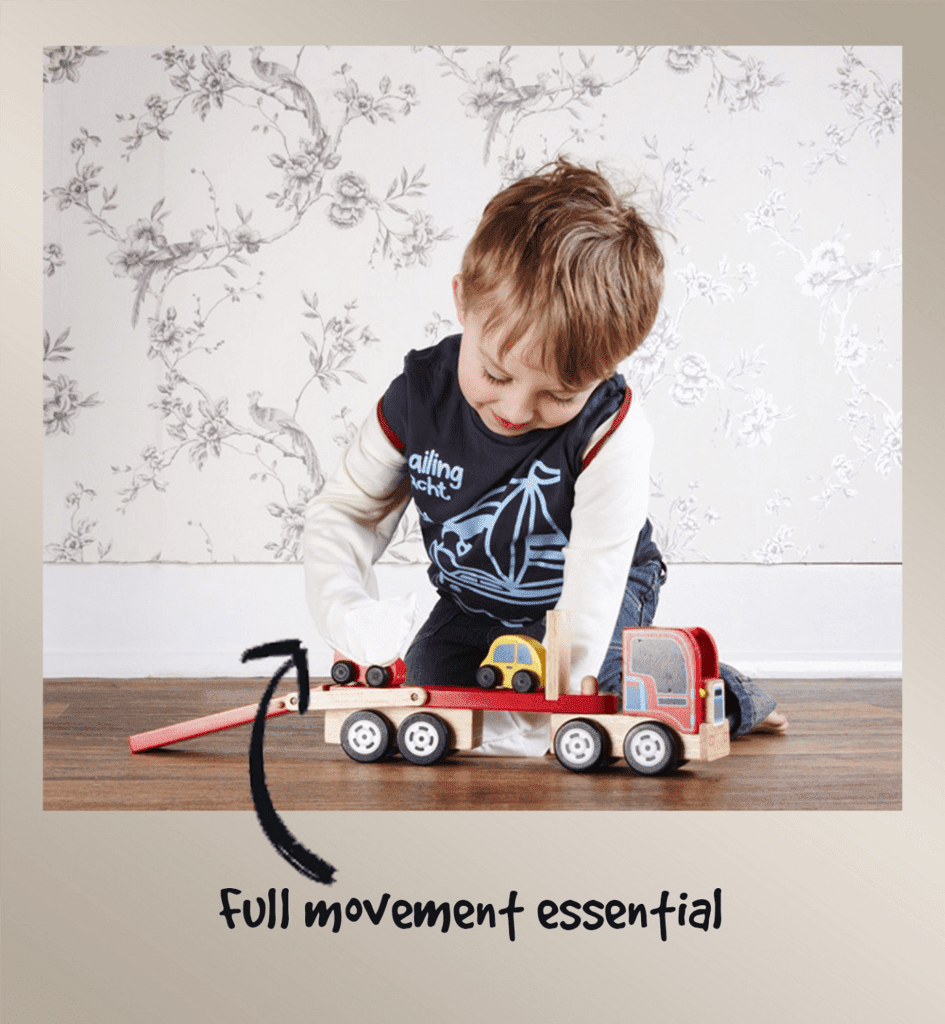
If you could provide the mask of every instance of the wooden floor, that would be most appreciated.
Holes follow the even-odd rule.
[[[321,712],[285,715],[267,721],[265,749],[266,779],[277,810],[538,810],[852,810],[901,810],[901,684],[900,680],[760,681],[791,720],[790,732],[782,736],[753,735],[733,742],[731,756],[709,764],[691,763],[667,777],[640,777],[622,762],[588,776],[565,771],[554,759],[497,758],[455,755],[431,767],[416,766],[399,759],[367,766],[350,760],[338,746],[324,744]],[[130,753],[128,735],[258,701],[269,680],[147,680],[47,680],[44,685],[44,805],[47,810],[177,810],[252,809],[248,768],[249,725],[145,753]],[[295,686],[287,679],[280,692],[291,692]]]

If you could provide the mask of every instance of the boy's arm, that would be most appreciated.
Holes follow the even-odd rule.
[[[409,639],[416,615],[416,595],[379,600],[373,565],[386,547],[409,501],[404,458],[393,446],[382,431],[376,412],[372,411],[343,455],[339,467],[307,509],[304,536],[305,598],[317,629],[327,643],[361,664],[389,664],[402,655]]]
[[[654,434],[641,408],[632,404],[629,414],[578,477],[572,514],[572,528],[565,556],[563,589],[557,607],[571,611],[571,692],[580,692],[580,680],[587,675],[596,676],[604,660],[616,624],[639,534],[646,520],[649,494],[649,469]],[[607,431],[609,422],[598,430],[587,448],[592,449],[598,437]]]

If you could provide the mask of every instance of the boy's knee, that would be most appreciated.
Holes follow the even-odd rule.
[[[467,650],[446,644],[434,637],[428,640],[415,642],[408,651],[404,659],[407,671],[407,680],[410,685],[423,686],[476,686],[475,673],[486,651]]]

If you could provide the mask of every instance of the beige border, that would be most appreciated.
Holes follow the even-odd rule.
[[[2,208],[2,500],[3,1008],[5,1021],[250,1020],[396,1020],[563,1019],[580,1014],[668,1021],[688,1012],[708,1021],[778,1019],[930,1020],[942,999],[941,754],[932,737],[943,703],[933,646],[940,634],[941,555],[931,539],[941,520],[939,384],[943,377],[940,319],[942,217],[939,193],[942,11],[937,3],[358,3],[3,2],[0,35],[5,190]],[[39,47],[65,42],[111,45],[322,41],[411,44],[423,41],[607,43],[619,37],[656,42],[903,44],[906,73],[908,436],[907,516],[905,810],[895,814],[290,814],[291,828],[340,869],[331,891],[310,883],[274,857],[251,814],[44,813],[41,809],[41,520],[40,315],[41,179]],[[696,898],[724,889],[724,925],[718,932],[679,931],[662,944],[654,931],[544,932],[526,912],[513,946],[500,930],[421,932],[349,924],[337,935],[315,929],[227,931],[219,915],[218,890],[227,885],[260,895],[269,887],[289,886],[295,906],[306,899],[395,898],[504,903],[513,888],[531,912],[541,898],[656,901],[662,888]]]

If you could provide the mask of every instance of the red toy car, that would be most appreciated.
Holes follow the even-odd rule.
[[[333,682],[344,685],[358,683],[363,683],[371,687],[399,686],[406,680],[406,665],[400,658],[389,666],[372,665],[367,667],[361,666],[350,660],[336,650],[330,673]]]

